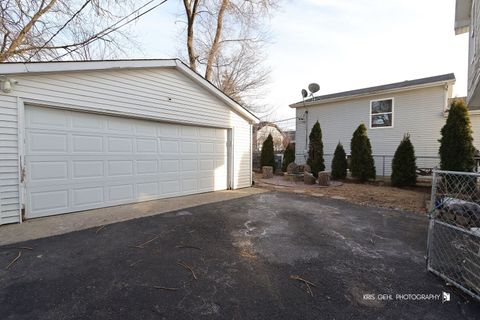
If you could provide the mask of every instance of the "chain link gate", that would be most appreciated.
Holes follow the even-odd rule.
[[[430,218],[427,248],[427,269],[480,301],[480,178],[480,173],[458,172],[433,170]]]

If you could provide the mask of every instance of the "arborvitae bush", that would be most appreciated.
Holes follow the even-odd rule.
[[[473,171],[475,165],[474,158],[474,150],[471,125],[467,108],[463,100],[455,99],[451,104],[446,123],[441,130],[440,149],[439,148],[440,160],[440,166],[442,170],[455,171]]]
[[[288,144],[284,152],[282,167],[282,171],[286,173],[287,167],[290,163],[295,161],[295,147],[292,145],[294,144]]]
[[[393,186],[401,187],[408,186],[414,186],[416,183],[416,160],[413,143],[411,143],[409,134],[406,134],[400,143],[394,155],[392,163],[392,167],[391,182]]]
[[[366,181],[370,179],[375,179],[376,175],[376,171],[374,163],[370,141],[367,135],[367,130],[364,124],[360,124],[353,134],[351,141],[351,167],[350,167],[352,176],[362,181]]]
[[[309,136],[309,147],[307,164],[311,167],[312,173],[315,177],[318,177],[318,172],[326,170],[325,169],[323,154],[323,150],[322,133],[320,125],[318,120],[313,127]]]
[[[275,172],[275,159],[274,155],[273,138],[271,134],[269,134],[267,138],[263,143],[262,145],[261,156],[261,166],[272,166]]]
[[[335,150],[334,155],[332,162],[332,170],[331,175],[333,179],[345,179],[347,175],[347,160],[345,151],[342,144],[339,142]]]

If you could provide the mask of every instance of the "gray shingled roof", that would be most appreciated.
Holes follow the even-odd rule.
[[[406,81],[400,82],[377,86],[359,89],[353,90],[330,94],[318,96],[310,99],[305,100],[306,104],[308,102],[320,101],[332,99],[337,98],[344,98],[352,96],[373,93],[395,89],[406,88],[426,84],[438,82],[448,81],[455,80],[455,77],[453,73],[447,74]],[[304,102],[300,101],[291,105],[301,104]]]

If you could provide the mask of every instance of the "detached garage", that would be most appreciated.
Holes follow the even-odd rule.
[[[257,118],[178,60],[120,60],[110,61],[31,63],[7,63],[0,66],[0,224],[20,222],[26,219],[156,199],[251,186],[251,127]]]

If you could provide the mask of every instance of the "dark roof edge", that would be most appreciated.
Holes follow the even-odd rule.
[[[321,103],[329,101],[333,99],[343,100],[352,98],[356,96],[365,95],[370,95],[392,90],[407,89],[414,87],[447,82],[456,81],[454,73],[449,73],[441,75],[411,80],[364,88],[324,95],[303,101],[296,102],[290,105],[291,108],[301,107],[305,104],[312,105],[316,104],[316,102]]]

